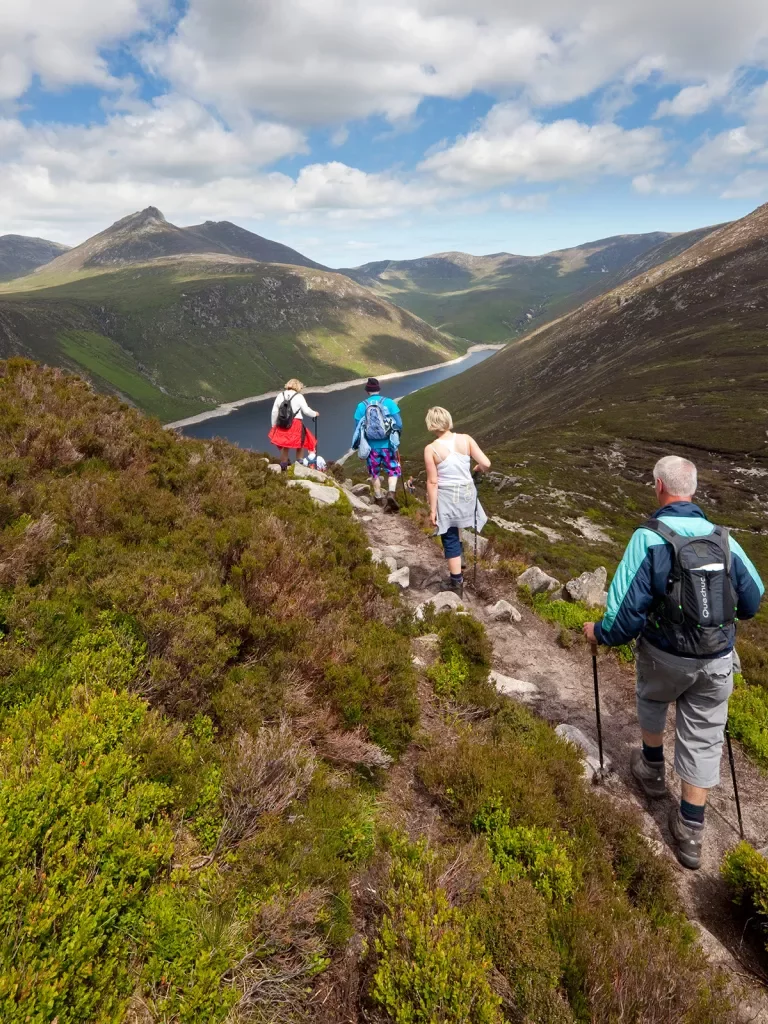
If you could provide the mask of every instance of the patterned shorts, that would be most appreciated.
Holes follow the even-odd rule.
[[[372,449],[367,459],[367,464],[370,477],[374,477],[378,476],[384,471],[385,475],[392,477],[401,476],[402,472],[397,453],[390,448],[380,449]]]

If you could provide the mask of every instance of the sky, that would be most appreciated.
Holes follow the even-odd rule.
[[[610,235],[658,230],[682,231],[742,216],[768,199],[768,4],[763,0],[665,0],[624,3],[611,0],[345,0],[1,0],[0,22],[0,233],[35,235],[74,245],[119,218],[152,204],[178,225],[225,219],[288,244],[327,266],[354,266],[374,260],[413,258],[441,251],[542,253]]]

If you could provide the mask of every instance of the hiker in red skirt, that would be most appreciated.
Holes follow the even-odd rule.
[[[282,471],[286,471],[290,465],[289,452],[295,449],[297,462],[303,457],[304,449],[310,452],[316,451],[316,438],[304,423],[304,414],[315,419],[319,414],[309,407],[302,393],[304,384],[296,379],[291,379],[286,384],[284,390],[277,395],[273,406],[271,419],[272,427],[268,435],[270,442],[280,449],[280,463]]]

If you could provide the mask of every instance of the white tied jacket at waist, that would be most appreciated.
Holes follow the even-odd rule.
[[[272,428],[276,426],[279,407],[286,398],[290,398],[291,404],[295,419],[303,420],[304,414],[311,418],[317,417],[318,413],[311,409],[302,394],[289,389],[279,393],[275,399],[272,410],[271,419]]]

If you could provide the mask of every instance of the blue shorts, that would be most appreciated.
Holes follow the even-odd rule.
[[[462,556],[463,550],[463,546],[460,537],[459,528],[454,526],[449,528],[446,532],[440,535],[444,550],[445,558],[448,559]]]

